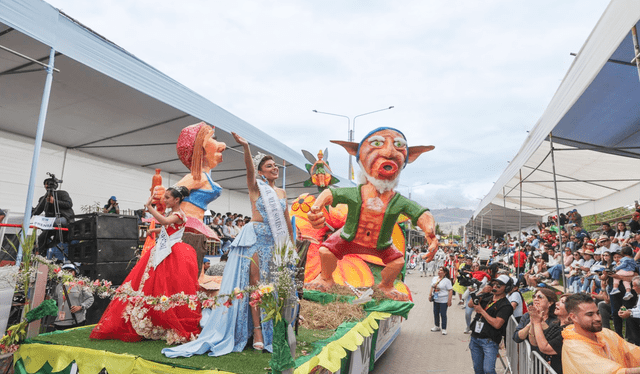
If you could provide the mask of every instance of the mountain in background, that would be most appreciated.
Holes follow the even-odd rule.
[[[438,224],[443,232],[448,233],[453,231],[455,235],[458,234],[458,229],[462,226],[466,225],[470,219],[473,213],[473,210],[462,209],[458,208],[452,208],[448,209],[437,209],[429,210],[434,217],[436,224]]]

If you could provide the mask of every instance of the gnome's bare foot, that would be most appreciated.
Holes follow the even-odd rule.
[[[323,292],[327,292],[332,288],[335,283],[331,278],[331,280],[327,280],[323,279],[321,275],[318,275],[314,280],[309,283],[305,283],[305,288],[313,290],[315,290]]]
[[[409,296],[399,291],[392,286],[390,287],[386,287],[381,284],[377,287],[389,298],[398,301],[409,301]]]

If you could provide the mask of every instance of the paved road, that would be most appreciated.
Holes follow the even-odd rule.
[[[401,333],[395,341],[376,363],[372,373],[376,374],[399,373],[406,374],[421,373],[473,373],[472,361],[468,349],[469,335],[463,334],[465,326],[464,311],[457,304],[457,295],[453,306],[448,309],[448,335],[443,335],[439,332],[431,332],[430,329],[434,326],[433,311],[431,304],[428,300],[428,295],[431,278],[422,278],[416,271],[407,276],[406,282],[413,294],[415,305],[411,311],[408,319],[402,323]],[[502,368],[498,360],[497,369]]]

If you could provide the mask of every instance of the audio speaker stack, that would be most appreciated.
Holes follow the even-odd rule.
[[[99,213],[88,214],[75,216],[75,221],[69,225],[69,233],[70,241],[68,257],[72,261],[80,264],[80,275],[85,276],[92,280],[108,280],[116,286],[121,284],[137,262],[136,253],[139,247],[138,236],[138,225],[137,218],[133,216]],[[87,324],[97,323],[104,310],[111,299],[104,299],[94,296],[94,305],[87,310]]]

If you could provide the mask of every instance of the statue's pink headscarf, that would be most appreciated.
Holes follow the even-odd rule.
[[[177,154],[182,163],[191,171],[194,176],[194,179],[199,180],[201,172],[203,148],[205,135],[211,127],[204,122],[200,122],[200,123],[188,126],[183,129],[180,134],[176,146]]]

